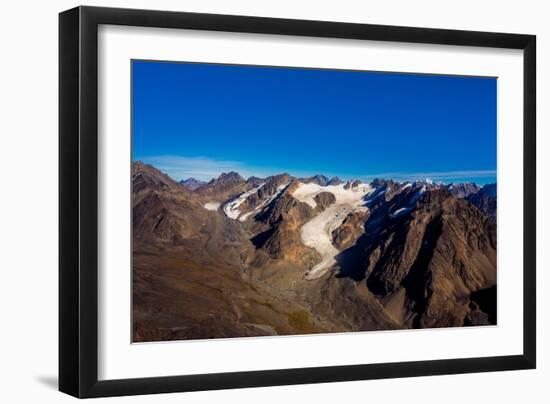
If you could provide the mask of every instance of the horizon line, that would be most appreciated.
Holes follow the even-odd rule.
[[[156,164],[145,160],[152,160],[148,158],[139,158],[132,161],[139,162],[150,165],[159,170],[177,182],[191,179],[207,183],[218,178],[223,174],[235,173],[247,180],[252,177],[261,178],[266,178],[278,175],[288,175],[297,179],[304,179],[318,176],[322,176],[330,180],[336,178],[344,182],[349,181],[359,180],[363,182],[371,182],[375,180],[390,180],[401,183],[420,181],[430,181],[436,184],[449,184],[472,183],[478,185],[497,184],[496,170],[461,170],[438,172],[431,171],[410,173],[400,172],[388,172],[371,174],[353,175],[324,174],[323,172],[292,173],[292,170],[269,170],[270,173],[260,170],[253,172],[248,169],[244,169],[234,168],[226,166],[224,170],[219,170],[215,173],[210,171],[206,176],[198,170],[193,176],[193,172],[186,167],[175,165]],[[489,181],[474,181],[481,178],[490,179]],[[182,175],[182,171],[189,172],[189,175]],[[200,156],[195,159],[203,159]]]

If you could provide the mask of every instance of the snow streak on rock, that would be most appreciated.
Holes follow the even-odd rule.
[[[223,210],[227,217],[233,219],[237,219],[241,213],[239,207],[249,196],[257,192],[264,184],[264,182],[258,186],[248,191],[243,193],[232,200],[228,202],[223,206]]]
[[[422,184],[422,187],[415,192],[408,203],[408,206],[399,208],[390,214],[390,216],[392,219],[403,215],[413,210],[417,201],[426,193],[426,186]],[[410,185],[413,186],[410,183],[406,185]],[[406,188],[404,187],[401,189],[403,190]]]
[[[289,182],[286,183],[281,185],[277,187],[276,192],[271,196],[267,198],[262,202],[252,211],[243,214],[239,217],[239,221],[243,222],[247,220],[246,219],[252,215],[256,215],[257,214],[266,206],[267,206],[281,194],[284,189],[288,186]]]

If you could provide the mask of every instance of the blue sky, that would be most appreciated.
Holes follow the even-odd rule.
[[[430,178],[435,181],[452,182],[472,181],[481,184],[496,181],[496,78],[464,77],[328,70],[141,61],[132,61],[133,159],[152,164],[177,180],[190,177],[208,180],[232,169],[246,177],[251,175],[264,176],[285,172],[298,176],[318,174],[368,180],[377,177],[407,180]]]

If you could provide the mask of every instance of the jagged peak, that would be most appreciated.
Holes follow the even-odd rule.
[[[328,185],[339,185],[344,183],[338,176],[334,176],[328,181]]]
[[[224,172],[223,171],[217,179],[218,180],[226,180],[244,181],[244,178],[238,173],[234,171],[231,171],[226,173]]]
[[[329,179],[324,175],[320,174],[316,174],[314,175],[309,177],[301,178],[299,180],[304,183],[315,183],[321,186],[325,186],[328,185]]]

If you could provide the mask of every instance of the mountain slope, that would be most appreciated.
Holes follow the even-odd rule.
[[[477,207],[483,212],[494,220],[496,220],[497,204],[497,193],[496,184],[488,184],[484,186],[477,192],[468,196],[467,200]]]
[[[344,252],[341,258],[343,276],[349,276],[357,280],[365,279],[369,289],[376,295],[396,320],[406,327],[438,327],[463,325],[466,317],[471,312],[469,297],[471,293],[496,285],[496,229],[493,222],[466,201],[455,198],[442,188],[426,192],[416,203],[415,209],[400,217],[393,217],[373,211],[366,225],[366,233],[350,251]],[[344,258],[350,254],[361,258],[348,266]],[[365,264],[356,265],[357,261]]]
[[[285,173],[265,178],[251,177],[246,180],[237,173],[225,173],[206,184],[192,188],[172,180],[154,167],[136,161],[132,167],[133,201],[133,288],[134,341],[143,341],[309,333],[496,324],[496,187],[484,187],[476,191],[474,186],[457,184],[452,188],[425,181],[402,183],[379,179],[367,184],[357,180],[344,182],[319,175],[302,181]],[[483,204],[494,199],[494,215]]]

